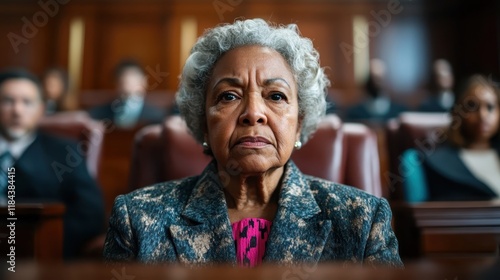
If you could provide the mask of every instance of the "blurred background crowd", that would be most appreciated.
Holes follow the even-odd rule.
[[[142,170],[161,173],[165,169],[189,169],[181,175],[196,174],[184,157],[170,160],[181,166],[151,167],[142,161],[138,145],[148,142],[144,137],[154,132],[168,138],[161,128],[178,113],[174,101],[180,73],[192,45],[205,29],[240,18],[260,18],[281,24],[296,23],[304,37],[309,37],[320,54],[321,63],[332,82],[328,97],[328,113],[336,115],[341,123],[361,123],[376,135],[378,194],[394,201],[421,202],[431,200],[490,200],[500,196],[500,161],[498,153],[499,94],[496,81],[500,78],[500,6],[495,0],[468,1],[362,0],[357,1],[323,0],[266,1],[256,0],[227,1],[133,0],[114,1],[4,0],[0,4],[0,69],[3,74],[0,84],[0,129],[3,135],[0,141],[0,154],[10,149],[11,157],[4,162],[19,165],[18,177],[23,175],[34,180],[19,181],[17,199],[31,201],[39,199],[66,203],[64,257],[68,259],[99,255],[113,200],[118,195],[154,182],[143,179]],[[494,152],[481,156],[473,153],[447,154],[435,159],[435,153],[422,155],[422,150],[412,132],[400,132],[401,125],[422,121],[424,127],[439,127],[448,132],[456,116],[466,120],[462,140],[453,142],[461,151],[473,147]],[[440,173],[439,165],[445,166],[457,158],[463,162],[471,176],[463,177]],[[41,141],[39,151],[29,145],[39,142],[38,130],[47,134],[77,140],[55,146],[56,140]],[[79,151],[86,161],[67,171],[69,150]],[[19,128],[32,133],[18,147],[9,142]],[[469,104],[468,116],[477,113],[477,117],[466,117],[453,110],[457,105]],[[458,184],[456,193],[433,189],[433,185]],[[463,175],[463,166],[451,167],[444,171]],[[42,114],[33,113],[26,102],[38,104]],[[87,182],[79,190],[61,191],[61,189],[76,189],[74,181]],[[172,156],[163,152],[147,154],[151,158]],[[426,132],[423,146],[434,151]],[[30,80],[36,87],[13,83],[20,80]],[[16,107],[17,101],[26,103],[26,107]],[[473,100],[467,97],[475,95],[474,104],[464,103]],[[62,163],[63,167],[54,166],[54,162]],[[484,149],[483,143],[493,143]],[[57,174],[64,176],[56,181]],[[12,149],[21,151],[16,155]]]

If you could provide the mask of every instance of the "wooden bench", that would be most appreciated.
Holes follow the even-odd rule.
[[[9,211],[8,207],[4,205],[0,206],[0,249],[1,255],[0,259],[8,258],[7,254],[11,251],[11,246],[15,246],[15,260],[21,260],[30,259],[38,262],[53,261],[61,261],[63,257],[63,216],[65,212],[65,206],[60,203],[34,203],[32,204],[18,203],[15,205],[14,216],[9,215]],[[15,244],[8,244],[9,236],[15,236]],[[16,223],[14,228],[11,230],[6,226],[12,222]]]
[[[448,258],[478,258],[498,256],[500,248],[500,199],[490,201],[478,201],[460,202],[456,201],[430,202],[411,204],[399,202],[392,203],[394,218],[395,231],[399,241],[401,255],[405,257]]]

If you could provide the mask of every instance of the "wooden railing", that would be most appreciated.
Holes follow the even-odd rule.
[[[392,203],[395,231],[399,241],[401,254],[406,257],[432,257],[475,258],[498,256],[500,245],[500,199],[490,201],[480,201],[460,202],[456,201],[430,202],[412,204],[396,202]]]
[[[65,212],[65,205],[58,203],[50,203],[46,204],[36,203],[31,204],[19,203],[13,208],[9,208],[4,205],[0,206],[0,259],[5,265],[5,259],[10,260],[12,253],[16,254],[14,258],[16,262],[20,260],[34,260],[38,262],[53,261],[61,261],[63,254],[63,216]]]

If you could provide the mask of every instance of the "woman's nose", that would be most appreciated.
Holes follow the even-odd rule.
[[[249,94],[244,103],[244,108],[242,113],[239,118],[239,123],[243,125],[248,125],[267,124],[267,117],[265,113],[265,101],[262,97],[260,93],[253,93]]]

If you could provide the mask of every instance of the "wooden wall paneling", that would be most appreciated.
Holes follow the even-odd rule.
[[[487,0],[480,4],[473,2],[464,2],[462,9],[456,16],[456,25],[457,35],[454,47],[459,51],[458,56],[460,60],[455,70],[458,78],[464,78],[475,73],[481,73],[487,75],[491,75],[496,78],[500,78],[500,69],[499,65],[500,61],[499,53],[500,19],[500,4],[496,1]]]
[[[332,44],[331,48],[333,55],[333,60],[330,65],[325,65],[331,67],[330,76],[332,83],[332,88],[336,90],[337,95],[332,97],[337,104],[337,106],[344,107],[350,104],[356,103],[360,98],[360,93],[355,82],[354,71],[353,56],[347,55],[343,49],[346,45],[354,46],[354,39],[352,31],[352,27],[354,14],[348,13],[344,14],[340,13],[332,20],[332,25],[335,29],[330,31],[332,38]]]
[[[86,109],[81,107],[82,97],[82,89],[95,88],[92,77],[94,74],[94,65],[97,63],[95,53],[95,42],[96,38],[95,33],[96,28],[95,16],[97,9],[97,5],[85,4],[81,4],[77,2],[70,2],[63,7],[62,6],[60,24],[57,31],[58,35],[57,41],[58,46],[57,51],[57,64],[61,67],[68,69],[69,63],[69,51],[70,25],[72,21],[77,18],[82,18],[84,22],[84,35],[83,56],[80,80],[80,84],[77,88],[73,88],[74,99],[70,100],[70,105],[80,109]]]
[[[169,80],[173,75],[175,79],[175,77],[178,72],[174,73],[170,71],[169,66],[171,57],[169,54],[171,53],[170,50],[172,48],[173,42],[170,37],[171,32],[169,24],[169,19],[171,16],[168,5],[162,8],[162,12],[158,15],[159,27],[157,36],[159,37],[159,43],[160,41],[159,50],[160,55],[159,60],[158,67],[155,65],[151,67],[156,71],[158,70],[159,80],[155,81],[159,85],[154,89],[150,89],[153,91],[169,90],[169,93],[172,93],[171,89],[175,89],[177,87],[169,85]]]
[[[41,74],[52,58],[54,42],[51,41],[54,24],[54,19],[44,13],[39,6],[35,3],[27,3],[21,6],[8,3],[2,5],[2,9],[0,9],[0,35],[2,39],[0,42],[0,68],[24,68],[37,74]],[[13,46],[10,38],[17,38],[11,40],[23,42]],[[34,14],[42,16],[37,16],[34,21]]]
[[[75,11],[71,17],[81,16],[84,18],[85,24],[85,39],[83,55],[84,57],[80,89],[98,89],[99,87],[95,77],[97,73],[96,71],[101,65],[99,54],[100,49],[98,44],[99,38],[98,34],[101,26],[97,19],[98,15],[98,6],[87,6],[75,7]],[[85,12],[78,13],[83,8]]]
[[[115,83],[113,73],[115,67],[123,58],[131,58],[139,61],[145,69],[155,69],[157,65],[165,70],[166,66],[161,60],[161,41],[162,28],[161,19],[159,14],[151,14],[147,18],[139,15],[126,13],[120,14],[109,14],[106,12],[97,16],[97,24],[99,27],[97,32],[98,42],[97,41],[99,62],[95,69],[96,76],[94,77],[97,88],[115,88]]]
[[[53,63],[56,66],[66,69],[68,67],[69,37],[69,22],[67,16],[66,7],[62,7],[60,11],[60,15],[57,20],[56,26],[53,39],[54,43],[54,51],[55,53]]]
[[[168,89],[175,90],[178,88],[179,78],[181,71],[179,62],[180,46],[179,39],[180,41],[180,21],[178,15],[175,15],[173,11],[170,11],[166,16],[164,31],[165,33],[165,42],[168,47],[165,47],[165,52],[166,56],[165,61],[167,68],[168,75],[166,78],[166,85]]]

